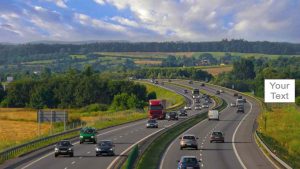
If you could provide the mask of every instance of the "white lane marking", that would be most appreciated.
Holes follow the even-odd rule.
[[[144,120],[140,122],[134,124],[128,125],[118,128],[102,133],[101,133],[96,136],[99,136],[114,132],[115,131],[116,131],[126,128],[130,127],[144,123],[146,122]],[[41,157],[36,160],[35,160],[23,167],[20,169],[24,169],[27,168],[32,165],[45,158],[53,154],[54,154],[54,152],[50,152],[52,153],[49,153]],[[78,142],[73,143],[73,145],[79,144],[79,140]]]
[[[67,167],[63,168],[66,169],[67,169]]]
[[[74,165],[75,163],[75,161],[74,161],[70,164]]]
[[[153,135],[165,129],[166,128],[161,128],[163,129],[158,130],[155,132],[154,132],[140,140],[129,147],[121,153],[118,157],[113,160],[107,168],[108,169],[112,169],[113,165],[117,162],[115,161],[118,161],[121,156],[122,156],[136,145],[152,136]]]
[[[177,139],[174,139],[173,141],[168,147],[164,153],[162,159],[160,163],[160,165],[159,169],[163,169],[163,163],[167,153],[170,149],[171,147],[171,145],[173,145]],[[199,125],[200,125],[206,121],[208,121],[207,118],[205,119],[191,128],[184,132],[185,133],[186,133]],[[215,107],[216,105],[216,103],[213,99],[213,103],[214,102],[212,107]],[[192,102],[192,106],[194,103],[195,102]],[[200,151],[201,152],[202,152],[201,148]],[[226,109],[225,107],[224,111]],[[203,146],[200,147],[203,148]]]
[[[232,144],[234,152],[238,160],[243,168],[243,169],[247,169],[247,167],[245,166],[238,153],[235,146],[235,136],[239,128],[242,123],[248,116],[252,110],[252,103],[248,101],[247,101],[250,105],[250,109],[247,113],[239,123],[237,127],[234,132],[232,139]]]
[[[81,155],[79,158],[80,159],[82,159]]]
[[[88,151],[87,154],[90,154],[92,152]]]
[[[119,136],[121,138],[124,136]]]

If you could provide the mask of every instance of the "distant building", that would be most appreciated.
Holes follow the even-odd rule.
[[[7,82],[9,82],[9,83],[13,81],[14,79],[12,76],[8,76],[7,78]]]
[[[36,75],[40,75],[41,73],[41,71],[34,71],[33,73]]]

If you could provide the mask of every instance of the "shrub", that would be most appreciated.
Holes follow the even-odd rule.
[[[300,106],[300,96],[299,96],[297,97],[296,98],[296,105]]]

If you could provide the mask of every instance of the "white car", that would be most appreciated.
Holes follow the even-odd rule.
[[[200,95],[193,95],[192,98],[195,99],[199,99],[200,97]]]
[[[219,89],[220,93],[224,93],[224,91],[220,89],[220,91]]]
[[[191,110],[191,107],[190,106],[186,106],[185,105],[184,110]]]
[[[208,120],[219,120],[219,111],[217,110],[209,110],[208,115]]]
[[[204,104],[203,103],[202,108],[209,108],[209,105],[208,104]]]
[[[201,110],[201,106],[199,105],[197,105],[193,108],[196,110]]]
[[[236,104],[235,103],[231,103],[230,106],[232,107],[236,107]]]

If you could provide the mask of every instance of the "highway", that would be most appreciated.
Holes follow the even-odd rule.
[[[236,113],[236,108],[228,106],[221,112],[220,121],[211,121],[205,120],[199,123],[184,133],[194,134],[199,138],[198,142],[199,150],[180,150],[179,143],[179,137],[174,140],[169,146],[165,152],[161,160],[160,169],[169,169],[177,167],[177,160],[179,160],[181,156],[187,155],[191,155],[195,156],[202,161],[201,164],[202,168],[207,168],[212,169],[216,168],[221,169],[237,169],[241,168],[258,169],[256,168],[265,169],[274,168],[273,164],[266,158],[257,146],[254,139],[253,134],[255,130],[255,120],[259,111],[259,107],[255,101],[247,97],[248,101],[245,106],[245,113]],[[210,133],[213,131],[222,131],[225,135],[225,143],[210,143]],[[186,80],[185,82],[180,81],[181,84],[188,85],[195,88],[199,88],[216,94],[216,88],[207,86],[200,88],[200,83],[188,84]],[[235,102],[236,97],[233,97],[233,93],[227,91],[217,96],[223,98],[230,106],[230,103]]]
[[[18,158],[9,161],[3,164],[0,168],[38,169],[47,169],[53,168],[57,169],[80,168],[90,169],[95,168],[111,168],[112,164],[120,157],[123,155],[125,150],[129,149],[133,145],[138,142],[145,139],[159,131],[171,126],[177,122],[175,121],[167,121],[165,120],[159,121],[159,129],[146,129],[145,125],[147,120],[141,120],[139,121],[130,123],[106,129],[100,131],[97,137],[98,141],[101,140],[111,140],[116,144],[115,150],[116,156],[110,157],[95,157],[95,144],[81,144],[80,146],[77,139],[73,142],[74,146],[74,157],[65,157],[61,156],[57,158],[54,157],[53,151],[54,147],[52,146],[48,147]],[[171,86],[163,85],[177,92],[183,94],[183,90],[181,87]],[[200,111],[189,111],[189,115],[197,113],[201,113],[206,110]],[[191,98],[190,92],[186,97]],[[188,104],[193,104],[190,99]]]

